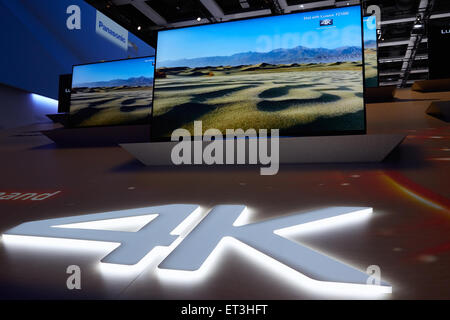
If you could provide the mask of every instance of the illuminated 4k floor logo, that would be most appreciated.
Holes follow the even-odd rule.
[[[244,250],[248,250],[248,256],[256,254],[266,259],[265,263],[272,265],[280,265],[285,268],[284,272],[290,273],[295,277],[302,277],[319,285],[332,286],[346,290],[352,286],[362,290],[371,290],[376,293],[391,293],[391,286],[384,282],[368,285],[368,274],[284,237],[287,233],[307,231],[319,225],[328,224],[364,217],[372,213],[372,208],[333,207],[306,213],[296,214],[244,225],[238,225],[239,218],[246,208],[240,205],[222,205],[214,207],[206,216],[199,214],[201,207],[194,205],[168,205],[144,208],[30,222],[22,224],[8,231],[3,235],[4,239],[11,240],[24,237],[32,241],[41,238],[82,240],[115,243],[119,245],[101,260],[103,264],[125,265],[130,266],[136,265],[156,247],[173,247],[172,251],[159,265],[159,271],[185,271],[183,277],[188,278],[196,273],[206,272],[207,262],[217,255],[212,254],[222,241],[231,240],[235,243],[239,243]],[[125,221],[131,218],[137,226],[134,230],[120,231],[111,227],[111,221]]]

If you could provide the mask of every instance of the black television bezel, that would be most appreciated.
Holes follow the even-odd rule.
[[[155,79],[154,75],[156,70],[156,55],[149,55],[151,56],[146,56],[129,58],[109,60],[102,61],[89,63],[77,64],[72,66],[72,79],[71,96],[73,93],[73,80],[74,68],[80,66],[93,65],[107,63],[123,61],[142,59],[150,58],[154,58],[154,66],[152,92],[152,99],[149,106],[150,110],[149,118],[149,122],[147,125],[151,122],[153,110],[154,91]],[[133,124],[127,124],[127,123],[112,125],[106,125],[84,126],[74,126],[71,120],[71,110],[72,103],[70,104],[68,115],[67,125],[65,125],[69,128],[75,128],[79,129],[86,128],[108,127],[125,126],[129,126]],[[72,102],[72,98],[71,101]]]
[[[364,119],[364,130],[333,131],[311,132],[311,134],[305,134],[293,136],[280,136],[280,138],[298,138],[303,137],[326,136],[335,136],[358,135],[367,135],[367,116],[366,97],[365,74],[364,43],[364,9],[361,3],[356,5],[350,5],[341,7],[331,6],[327,6],[320,9],[310,9],[284,14],[282,15],[291,15],[312,12],[316,12],[334,9],[341,9],[353,7],[360,7],[361,25],[361,39],[362,61],[362,77],[363,93],[362,97],[363,101]],[[190,26],[166,28],[158,30],[156,38],[155,59],[155,75],[157,70],[158,45],[159,43],[159,33],[167,31],[200,27],[211,25],[231,23],[241,21],[260,19],[280,16],[271,14],[273,15],[268,15],[255,17],[245,18],[228,21],[208,23]],[[152,108],[152,114],[150,120],[150,133],[151,138],[150,142],[171,142],[171,137],[161,137],[155,138],[153,133],[154,113],[153,105],[154,105],[156,85],[156,77],[154,77]]]
[[[368,88],[376,88],[380,87],[380,77],[379,72],[380,74],[379,61],[379,46],[378,29],[378,20],[376,16],[375,15],[376,22],[377,27],[376,28],[377,35],[376,39],[377,57],[377,86],[375,87],[367,87]],[[363,15],[363,24],[365,18],[369,18],[374,15]],[[364,25],[362,30],[363,34],[363,48],[364,46]],[[366,86],[366,82],[365,80],[364,83],[365,88]],[[156,66],[156,58],[155,60],[155,68]]]
[[[428,75],[428,80],[432,80],[445,79],[446,77],[436,73],[437,68],[435,68],[435,64],[431,61],[434,61],[433,57],[436,55],[436,50],[430,50],[430,47],[433,48],[433,40],[432,42],[433,37],[431,33],[434,28],[446,28],[446,26],[450,21],[450,17],[442,17],[430,20],[428,24],[426,24],[426,33],[428,40],[427,44],[428,56],[428,66],[429,70]]]
[[[70,90],[72,90],[72,85],[73,75],[71,74],[61,74],[59,75],[58,92],[58,114],[68,114],[70,111],[71,98],[70,96],[69,101],[67,108],[64,108],[64,107],[61,100],[62,98],[61,89],[62,91],[61,85],[64,77],[66,77],[68,79],[70,76]],[[71,97],[71,92],[70,91],[70,95]]]

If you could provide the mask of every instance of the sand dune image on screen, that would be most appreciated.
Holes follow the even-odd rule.
[[[155,96],[152,125],[153,139],[167,139],[176,128],[187,128],[192,134],[194,121],[203,120],[203,129],[216,128],[224,132],[228,128],[263,129],[279,128],[282,135],[305,135],[325,132],[360,131],[365,129],[363,94],[363,80],[361,19],[359,6],[344,9],[326,10],[315,13],[306,13],[251,20],[160,32],[157,53],[157,68],[155,76]],[[308,46],[301,39],[303,34],[311,30],[329,39],[333,32],[351,34],[330,42],[330,46]],[[297,32],[299,41],[285,46],[273,44],[267,51],[256,47],[262,43],[261,39],[282,38],[288,32]],[[320,16],[329,16],[333,15],[334,25],[320,27]],[[319,17],[306,21],[305,16],[314,17]]]
[[[377,87],[378,85],[378,73],[377,64],[378,66],[377,59],[377,53],[376,49],[366,47],[365,52],[364,50],[365,60],[365,76],[366,86],[369,87]]]
[[[150,121],[151,107],[153,92],[154,58],[142,58],[78,66],[74,67],[74,80],[71,97],[70,120],[72,126],[78,127],[119,125],[148,124]]]

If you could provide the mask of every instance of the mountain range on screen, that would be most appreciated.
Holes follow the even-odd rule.
[[[93,82],[89,82],[76,84],[76,87],[80,88],[83,87],[91,88],[100,87],[118,87],[123,86],[132,87],[136,87],[153,86],[153,78],[146,77],[142,76],[143,77],[135,77],[127,79],[116,79],[108,81]]]
[[[158,67],[166,67],[170,68],[177,67],[188,67],[192,68],[210,66],[228,66],[251,65],[265,63],[277,65],[278,64],[328,63],[337,62],[358,61],[362,60],[362,51],[360,47],[351,46],[341,47],[335,49],[317,48],[310,48],[299,46],[291,49],[278,49],[268,52],[263,53],[257,52],[248,52],[235,54],[228,56],[217,56],[176,60],[162,61],[158,62]]]

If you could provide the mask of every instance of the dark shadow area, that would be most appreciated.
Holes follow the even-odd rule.
[[[450,118],[449,118],[443,114],[430,114],[432,113],[428,114],[428,116],[429,116],[442,121],[447,123],[450,122]]]
[[[167,91],[175,91],[186,90],[201,89],[211,87],[216,87],[219,85],[214,83],[214,84],[193,85],[185,85],[169,87],[160,87],[155,90],[155,92],[160,91],[162,92]]]
[[[9,138],[22,137],[35,137],[42,136],[42,132],[38,130],[32,130],[30,131],[24,131],[20,133],[18,133],[8,136]]]
[[[408,99],[394,98],[394,101],[397,102],[412,102],[429,101],[434,101],[437,99]]]
[[[181,127],[187,123],[191,123],[211,111],[217,108],[215,105],[211,105],[199,103],[191,103],[193,102],[179,105],[174,107],[169,111],[160,116],[154,117],[152,121],[152,131],[155,137],[159,137],[168,134],[172,133],[176,129]]]
[[[42,134],[17,134],[9,136],[9,138],[24,137],[35,137],[42,136]]]
[[[33,147],[28,150],[49,150],[68,149],[72,149],[87,148],[91,149],[96,148],[110,148],[115,147],[120,148],[119,143],[112,143],[88,142],[82,143],[84,142],[80,142],[78,143],[52,143],[34,147]]]
[[[365,79],[365,83],[366,87],[378,87],[378,76],[374,76],[376,77],[367,78]]]
[[[103,299],[100,295],[94,295],[90,292],[84,292],[81,290],[70,291],[70,295],[68,289],[64,294],[64,290],[59,290],[39,287],[14,283],[2,283],[0,286],[0,299],[7,301],[26,301],[33,305],[32,309],[36,309],[37,301],[50,300],[56,301],[64,296],[64,299],[70,300],[83,299]],[[20,315],[21,311],[28,310],[24,313],[28,313],[31,311],[27,308],[20,308],[19,303],[17,306],[20,310],[15,309]],[[41,310],[43,311],[45,307]]]
[[[422,149],[417,146],[402,144],[399,147],[395,148],[391,154],[387,156],[384,162],[388,167],[390,169],[417,169],[421,168],[430,167],[431,165],[426,159]]]
[[[97,147],[112,146],[116,146],[123,143],[142,143],[150,141],[150,126],[147,124],[137,124],[133,125],[126,125],[93,127],[77,128],[61,128],[50,130],[45,130],[41,133],[56,144],[54,145],[59,148]]]
[[[197,94],[193,97],[192,101],[195,102],[203,102],[209,99],[219,98],[232,93],[255,87],[254,85],[243,85],[243,86],[235,88],[225,89],[215,91],[201,94]]]
[[[100,112],[102,110],[89,107],[80,110],[70,115],[69,120],[70,126],[79,126],[82,122]]]
[[[226,172],[235,173],[241,171],[247,171],[250,169],[255,170],[259,173],[260,165],[246,165],[248,164],[240,165],[182,165],[178,166],[174,165],[154,166],[147,166],[135,159],[125,163],[116,167],[111,170],[112,173],[135,172],[159,172],[163,173],[168,172],[174,172],[174,171],[186,173],[187,172],[199,173],[206,172],[210,170],[212,174],[219,172]]]
[[[290,136],[288,135],[297,136],[309,136],[314,135],[314,133],[323,135],[328,132],[332,133],[334,130],[334,133],[341,131],[363,131],[365,126],[364,114],[364,110],[362,110],[357,112],[349,114],[339,116],[331,117],[321,117],[314,121],[310,123],[306,124],[301,124],[293,126],[287,129],[280,130],[280,134],[284,136]]]
[[[89,103],[89,108],[93,108],[101,105],[106,104],[110,102],[116,101],[118,99],[116,98],[112,98],[110,99],[105,99],[95,102],[93,102]]]
[[[151,107],[148,105],[135,105],[133,106],[124,106],[120,107],[120,111],[126,113],[133,112],[140,109],[146,109]]]
[[[374,97],[366,97],[366,103],[371,104],[375,104],[389,102],[412,102],[431,101],[436,101],[436,99],[403,99],[392,97],[394,98],[378,97],[380,98]]]
[[[282,97],[283,96],[288,95],[289,91],[292,89],[308,88],[312,86],[309,85],[287,85],[283,87],[273,88],[271,88],[264,91],[259,94],[259,98],[266,99]]]
[[[341,100],[340,96],[329,94],[323,93],[319,98],[307,99],[288,99],[280,101],[269,101],[265,100],[258,103],[257,108],[261,111],[270,112],[274,112],[284,110],[297,105],[308,105],[313,104],[328,103],[335,102]]]
[[[136,104],[137,98],[132,98],[130,99],[124,100],[121,104],[124,106],[128,106],[134,104],[135,102]]]

